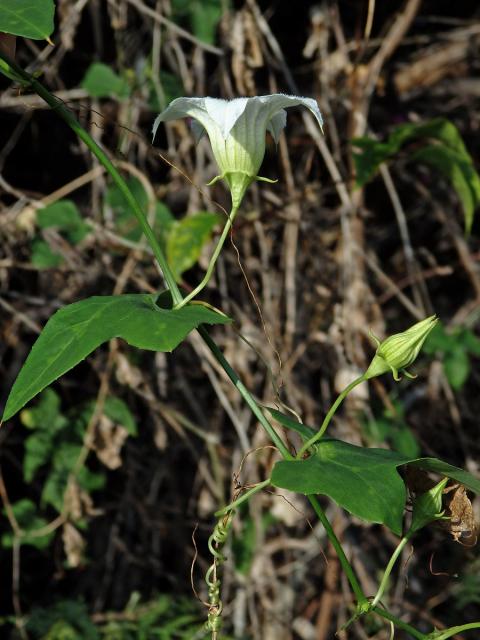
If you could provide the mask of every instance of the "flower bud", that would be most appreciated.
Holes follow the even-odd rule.
[[[410,529],[411,533],[417,531],[431,522],[442,518],[444,514],[442,507],[442,498],[443,492],[448,481],[448,478],[445,478],[427,492],[416,497],[413,502],[412,520]]]
[[[377,349],[374,357],[364,376],[367,379],[381,375],[386,372],[391,371],[395,380],[400,381],[399,371],[401,371],[408,377],[414,377],[406,371],[406,367],[410,366],[416,359],[423,344],[428,335],[438,321],[435,314],[415,324],[404,332],[392,335],[382,342],[372,335],[377,345]]]

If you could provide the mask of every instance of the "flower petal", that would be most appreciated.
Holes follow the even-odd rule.
[[[267,129],[274,139],[275,143],[278,144],[280,134],[286,125],[287,117],[286,110],[282,109],[274,115],[270,120],[267,125]]]
[[[323,120],[317,103],[315,99],[304,97],[294,96],[283,94],[273,94],[271,95],[261,96],[257,98],[253,98],[253,100],[257,100],[263,103],[267,109],[269,114],[269,120],[282,109],[302,105],[309,109],[316,119],[321,129],[323,128]]]
[[[231,100],[226,100],[206,97],[204,100],[204,105],[208,115],[218,126],[224,139],[226,139],[239,118],[243,113],[250,99],[248,98],[238,98]]]
[[[201,123],[194,119],[190,122],[190,128],[193,134],[195,141],[197,145],[204,135],[205,135],[206,131],[204,127]]]
[[[197,98],[181,97],[172,101],[166,109],[158,115],[154,122],[152,132],[154,140],[159,125],[161,122],[165,122],[190,116],[199,120],[204,127],[209,118],[204,106],[205,98]]]

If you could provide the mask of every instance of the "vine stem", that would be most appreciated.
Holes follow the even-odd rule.
[[[321,438],[328,427],[331,420],[336,411],[347,395],[358,385],[365,380],[365,375],[363,374],[354,380],[342,391],[333,404],[326,415],[324,420],[320,428],[317,433],[305,442],[297,454],[296,458],[301,459],[305,453],[307,451]]]
[[[238,211],[238,206],[233,206],[218,242],[213,253],[204,276],[201,282],[181,301],[176,304],[174,308],[179,309],[186,305],[191,300],[207,285],[211,277],[217,260]]]
[[[85,144],[105,168],[131,207],[151,247],[165,279],[166,284],[171,293],[174,305],[181,305],[184,300],[163,252],[141,207],[113,163],[102,149],[81,126],[72,113],[35,78],[21,68],[0,50],[0,70],[4,75],[32,88],[66,123]],[[216,344],[210,337],[204,326],[200,326],[198,330],[205,343],[226,373],[285,460],[294,460],[294,457],[263,413],[260,407],[228,362]],[[308,498],[317,516],[324,527],[331,543],[338,555],[339,560],[357,599],[361,611],[365,613],[368,602],[340,543],[316,496],[310,494]],[[363,380],[363,376],[350,384],[337,399],[327,415],[318,433],[302,447],[303,453],[322,436],[336,410],[348,393]],[[428,640],[428,637],[381,608],[375,606],[375,613],[407,631],[418,640]],[[212,270],[236,213],[236,208],[233,207],[213,257]],[[477,622],[457,628],[461,631],[476,627]],[[199,285],[203,289],[205,277]]]
[[[125,198],[135,214],[144,233],[151,247],[162,272],[175,304],[182,302],[182,296],[176,283],[175,278],[167,262],[166,258],[157,241],[154,233],[143,210],[112,162],[103,150],[81,126],[74,116],[59,99],[53,95],[35,78],[25,71],[0,50],[0,70],[9,77],[17,77],[18,81],[29,86],[61,117],[97,158],[107,171],[118,188]]]
[[[295,459],[276,432],[273,427],[267,419],[253,397],[248,390],[243,384],[236,373],[232,368],[216,344],[211,338],[205,328],[202,325],[198,330],[209,349],[227,374],[234,385],[238,390],[250,408],[272,440],[285,460],[293,460]],[[315,495],[308,495],[307,497],[321,523],[324,527],[328,537],[338,556],[343,569],[348,579],[359,604],[367,603],[367,599],[344,552],[343,548],[317,498]]]
[[[324,527],[330,542],[334,548],[338,556],[339,560],[352,588],[357,600],[357,608],[361,608],[366,605],[368,601],[359,583],[351,565],[347,558],[343,548],[334,531],[332,526],[329,521],[316,496],[312,494],[307,497],[323,527]]]
[[[251,394],[242,382],[237,374],[233,369],[217,345],[210,336],[205,328],[202,324],[198,329],[200,335],[216,360],[220,364],[255,416],[267,433],[276,447],[277,447],[283,458],[287,460],[293,460],[294,456],[290,452],[274,428],[267,419],[259,406]]]
[[[475,622],[471,623],[467,623],[462,625],[455,626],[445,630],[443,634],[441,631],[439,635],[435,636],[435,640],[446,640],[461,632],[480,628],[480,622]]]
[[[226,506],[214,513],[215,517],[220,517],[227,514],[231,511],[239,507],[244,502],[249,500],[253,495],[257,493],[271,484],[271,480],[270,478],[258,483],[253,487],[246,491],[238,498],[230,503]]]
[[[377,606],[384,594],[390,576],[393,568],[400,554],[406,545],[409,541],[413,532],[408,532],[401,540],[395,549],[385,569],[383,576],[376,594],[371,604],[373,608]]]
[[[378,606],[374,608],[373,607],[372,611],[379,616],[393,623],[397,627],[406,631],[414,638],[417,640],[429,640],[430,634],[425,634],[421,632],[402,620],[398,618],[392,614],[388,611]]]

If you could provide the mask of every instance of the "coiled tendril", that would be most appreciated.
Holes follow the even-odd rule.
[[[217,640],[222,624],[222,620],[221,616],[223,609],[223,604],[220,597],[221,580],[219,576],[219,569],[225,561],[225,557],[222,552],[223,547],[227,539],[233,518],[234,511],[230,511],[217,522],[211,535],[208,541],[208,547],[210,552],[213,557],[213,561],[206,573],[205,577],[205,581],[208,587],[208,613],[206,625],[206,629],[212,633],[212,640]]]

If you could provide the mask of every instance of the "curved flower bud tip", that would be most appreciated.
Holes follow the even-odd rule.
[[[377,349],[374,357],[370,365],[364,375],[365,379],[379,376],[386,372],[391,371],[395,380],[400,381],[399,371],[403,372],[406,376],[411,378],[415,377],[407,372],[406,368],[410,366],[416,359],[427,337],[438,321],[435,314],[415,324],[404,332],[392,335],[382,342],[377,338],[371,334],[377,345]]]
[[[416,497],[413,502],[412,519],[410,528],[411,532],[417,531],[431,522],[443,518],[444,514],[442,507],[442,496],[446,485],[448,481],[446,477],[426,492]]]
[[[175,99],[155,120],[153,127],[153,139],[160,123],[187,117],[192,118],[192,130],[197,143],[206,132],[211,144],[213,153],[220,170],[218,178],[224,180],[230,188],[233,208],[238,208],[247,189],[254,180],[268,180],[257,175],[265,154],[265,135],[268,130],[277,144],[286,122],[286,108],[302,105],[309,109],[316,119],[323,132],[323,120],[317,102],[311,98],[293,96],[282,94],[273,94],[264,96],[227,100],[212,98],[183,97]]]

